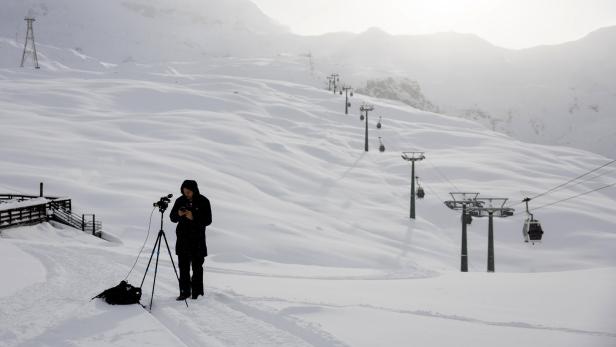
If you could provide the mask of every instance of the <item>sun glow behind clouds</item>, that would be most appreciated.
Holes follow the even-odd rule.
[[[553,44],[577,39],[598,28],[616,24],[616,1],[610,0],[353,0],[252,0],[267,14],[281,23],[290,27],[293,32],[305,35],[314,35],[339,31],[361,32],[371,27],[378,27],[392,34],[425,34],[452,31],[463,33],[473,33],[497,45],[510,48],[520,48],[543,44]]]

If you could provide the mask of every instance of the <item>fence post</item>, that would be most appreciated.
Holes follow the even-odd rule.
[[[95,225],[95,216],[93,213],[92,218],[92,235],[96,236],[95,233],[96,228]]]
[[[85,231],[85,216],[86,215],[82,214],[82,224],[81,222],[82,226],[82,231]]]

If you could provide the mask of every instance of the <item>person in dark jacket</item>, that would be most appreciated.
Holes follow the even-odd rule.
[[[205,237],[206,226],[210,225],[212,221],[210,202],[206,197],[200,194],[198,187],[197,182],[193,180],[185,180],[181,186],[181,196],[177,198],[170,213],[170,218],[173,223],[178,223],[176,230],[177,239],[175,250],[178,257],[180,295],[176,300],[184,300],[192,295],[192,299],[197,299],[199,295],[204,295],[203,282],[203,266],[204,260],[207,255],[206,236]],[[191,266],[193,274],[191,279],[190,272]]]

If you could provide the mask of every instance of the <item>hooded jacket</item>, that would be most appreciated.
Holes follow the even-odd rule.
[[[207,250],[205,231],[207,226],[212,223],[211,206],[209,200],[204,196],[200,194],[197,182],[193,180],[186,180],[182,183],[180,191],[182,195],[176,199],[170,214],[170,220],[174,223],[178,223],[176,230],[176,245],[175,250],[177,256],[201,256],[205,257],[208,255]],[[193,221],[184,216],[180,217],[177,212],[183,207],[192,212]],[[193,192],[193,198],[190,202],[183,194],[183,188],[187,188]]]

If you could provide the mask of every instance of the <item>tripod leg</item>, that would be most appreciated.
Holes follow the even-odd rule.
[[[176,267],[174,263],[173,257],[170,251],[170,248],[168,244],[166,236],[163,231],[162,235],[164,239],[168,252],[169,255],[174,269],[174,271],[178,280],[178,285],[179,283],[179,276]],[[185,299],[186,306],[188,307],[187,300]]]
[[[161,244],[160,239],[161,239],[160,235],[162,234],[162,231],[159,235],[158,239],[157,256],[156,260],[154,277],[153,281],[151,298],[150,305],[150,311],[151,311],[154,293],[158,265],[160,249]]]
[[[169,255],[175,272],[176,276],[179,282],[179,276],[175,265],[174,262],[172,254],[170,250],[170,248],[167,241],[166,235],[163,233],[162,235],[164,239]]]
[[[157,245],[160,241],[161,234],[159,233],[153,248],[149,260],[148,264],[144,272],[144,275],[141,283],[139,287],[142,288],[150,266],[155,250]]]

